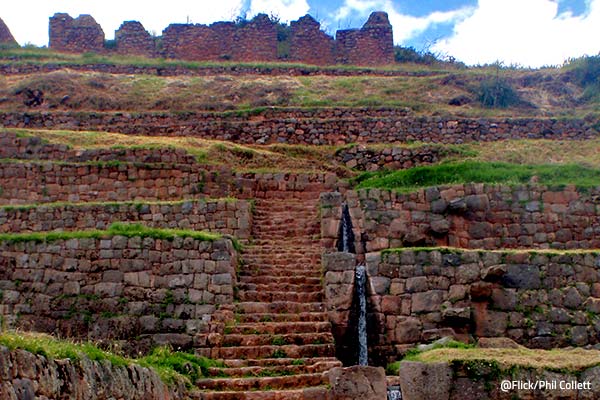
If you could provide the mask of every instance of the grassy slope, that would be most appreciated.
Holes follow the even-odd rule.
[[[183,149],[195,156],[201,164],[226,165],[238,171],[332,171],[343,177],[352,175],[350,170],[336,162],[335,154],[346,146],[311,146],[278,144],[262,146],[233,144],[233,143],[189,137],[140,136],[106,132],[32,130],[18,129],[0,129],[0,133],[4,131],[15,132],[20,136],[36,136],[51,144],[65,144],[74,149],[125,148],[160,148],[171,147]],[[531,140],[518,140],[452,145],[453,154],[449,160],[457,161],[464,160],[534,165],[549,164],[576,164],[593,169],[600,168],[600,139],[587,140],[583,146],[581,141]],[[413,143],[409,144],[376,144],[366,146],[378,150],[394,146],[412,148],[429,145],[424,143]]]
[[[222,235],[200,231],[169,229],[149,228],[139,224],[114,223],[106,230],[92,230],[76,231],[58,232],[12,233],[0,234],[0,242],[4,241],[13,243],[33,241],[36,242],[49,242],[59,240],[64,240],[82,238],[100,238],[118,235],[129,237],[151,237],[157,239],[163,239],[170,240],[176,237],[190,237],[197,240],[208,241],[213,241],[219,239]]]
[[[474,91],[482,80],[496,77],[497,71],[491,67],[462,68],[449,64],[434,65],[398,64],[390,67],[368,69],[374,76],[285,76],[254,75],[232,76],[228,75],[163,77],[152,75],[117,75],[88,72],[78,72],[66,69],[43,74],[0,76],[1,110],[27,110],[20,97],[15,95],[15,91],[23,87],[38,88],[44,91],[47,102],[41,107],[56,110],[122,110],[132,111],[155,110],[226,110],[270,106],[288,107],[339,106],[381,106],[408,107],[419,114],[433,115],[446,114],[470,116],[583,116],[600,112],[596,104],[586,105],[578,101],[584,90],[563,77],[566,69],[519,70],[503,69],[499,71],[500,77],[509,81],[526,101],[535,105],[533,109],[514,108],[507,110],[492,110],[480,107],[476,102],[459,107],[448,106],[448,100],[461,95],[474,96]],[[262,69],[297,67],[308,70],[317,68],[309,65],[266,63],[243,64],[194,62],[112,56],[62,54],[40,49],[22,49],[18,50],[0,50],[0,64],[51,64],[56,65],[107,64],[140,66],[197,68],[245,66]],[[360,67],[348,66],[333,66],[320,69],[355,70],[368,70]],[[380,70],[394,70],[402,76],[375,76]]]
[[[407,170],[369,174],[364,174],[357,178],[358,188],[375,188],[390,189],[405,192],[413,191],[419,188],[441,185],[456,184],[476,182],[476,183],[507,184],[512,185],[529,183],[535,176],[539,184],[551,186],[563,186],[571,184],[583,188],[595,187],[600,185],[600,169],[573,164],[558,165],[554,164],[528,165],[493,162],[471,161],[441,163],[437,165],[417,167]]]

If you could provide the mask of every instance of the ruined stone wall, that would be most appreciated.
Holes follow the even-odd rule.
[[[125,21],[115,33],[116,49],[117,53],[125,55],[136,55],[148,57],[156,57],[156,46],[154,38],[148,33],[140,22],[136,21]]]
[[[236,276],[237,256],[230,239],[218,239],[212,242],[190,238],[158,239],[150,237],[107,236],[100,238],[84,238],[44,242],[30,241],[14,243],[9,241],[0,242],[0,287],[2,291],[0,307],[3,317],[9,327],[57,334],[61,336],[99,340],[122,340],[126,350],[134,354],[138,350],[148,350],[151,346],[169,344],[181,349],[204,346],[212,319],[220,305],[232,304]]]
[[[0,45],[10,45],[8,46],[18,45],[12,34],[7,26],[1,18],[0,20]]]
[[[167,387],[153,370],[134,364],[123,366],[117,366],[101,361],[93,361],[86,357],[82,357],[78,360],[66,359],[57,360],[41,355],[18,349],[10,350],[6,347],[0,345],[0,360],[2,360],[2,369],[0,377],[0,399],[18,399],[67,398],[75,400],[100,400],[108,398],[138,400],[160,399],[165,400],[188,398],[183,383],[172,387]]]
[[[184,24],[171,24],[163,31],[162,40],[162,53],[166,58],[196,60],[207,60],[222,61],[232,59],[232,46],[236,29],[234,24],[224,22],[211,25],[212,26]]]
[[[317,65],[330,65],[335,64],[335,40],[320,29],[320,24],[308,14],[297,21],[292,21],[290,24],[291,37],[290,35],[290,53],[289,57],[290,61],[295,61]]]
[[[554,189],[539,185],[517,186],[473,184],[434,187],[405,194],[376,189],[345,192],[345,198],[338,194],[322,195],[322,237],[325,247],[332,248],[335,244],[341,212],[340,203],[344,200],[348,201],[358,243],[361,234],[366,246],[366,252],[377,251],[392,247],[434,245],[465,248],[498,249],[502,248],[575,249],[600,248],[600,213],[597,207],[598,190],[594,189],[588,192],[581,192],[572,187]],[[363,251],[361,243],[356,246]]]
[[[104,47],[105,35],[100,25],[89,15],[81,15],[74,19],[67,14],[61,13],[57,13],[52,17],[50,17],[49,30],[49,47],[54,50],[76,53],[95,52],[100,53],[104,51]]]
[[[598,343],[600,328],[600,275],[598,271],[600,252],[565,253],[525,251],[521,252],[483,251],[440,248],[418,249],[403,248],[381,253],[369,253],[366,260],[368,279],[368,309],[369,355],[376,365],[384,365],[418,343],[450,335],[465,340],[471,335],[478,337],[508,337],[529,347],[540,348],[564,347],[569,345],[582,346]],[[324,256],[324,263],[327,307],[338,339],[342,343],[347,330],[352,301],[352,288],[355,259],[339,252]]]
[[[275,25],[265,14],[260,14],[243,26],[237,26],[231,22],[219,22],[211,25],[173,24],[164,30],[162,39],[163,53],[165,57],[194,60],[205,60],[224,61],[228,60],[241,61],[275,61],[277,57],[277,38]]]
[[[266,14],[259,14],[242,27],[236,30],[234,40],[232,47],[233,60],[240,61],[277,61],[277,36],[276,25]]]
[[[212,113],[208,112],[183,114],[159,113],[140,113],[132,114],[95,112],[91,113],[0,113],[0,125],[5,127],[113,131],[132,134],[171,136],[194,136],[250,144],[287,143],[292,144],[336,145],[351,143],[388,143],[421,141],[429,143],[454,143],[481,142],[511,139],[589,139],[597,136],[599,132],[582,119],[565,120],[524,118],[477,119],[461,118],[419,117],[407,115],[406,110],[380,109],[360,109],[337,109],[313,111],[307,110],[268,110],[251,119],[246,115],[238,116],[234,114]]]
[[[240,24],[229,22],[218,22],[208,26],[197,24],[171,24],[163,32],[162,37],[157,43],[140,23],[135,21],[126,21],[115,34],[116,52],[120,54],[131,54],[152,57],[159,56],[169,58],[191,60],[209,60],[220,61],[229,60],[246,62],[263,61],[277,61],[277,47],[278,43],[276,23],[264,14],[259,14],[251,20]],[[331,65],[336,63],[358,65],[383,65],[393,63],[394,57],[392,27],[388,20],[387,13],[375,11],[361,29],[338,31],[336,41],[320,29],[320,24],[308,15],[297,21],[291,23],[290,60],[319,65]],[[105,49],[103,30],[90,15],[82,15],[74,19],[67,14],[57,13],[50,20],[50,48],[60,51],[75,52],[108,52],[113,50]]]
[[[249,239],[252,221],[251,207],[249,202],[244,200],[214,200],[210,199],[170,202],[135,203],[131,202],[107,203],[52,204],[38,207],[16,207],[0,208],[0,233],[66,230],[106,229],[114,222],[140,222],[149,227],[202,230],[232,235],[243,240]]]
[[[360,65],[384,65],[394,63],[393,34],[391,25],[389,22],[387,13],[383,12],[375,12],[370,15],[368,20],[361,29],[353,29],[336,31],[336,48],[337,62],[341,64]]]

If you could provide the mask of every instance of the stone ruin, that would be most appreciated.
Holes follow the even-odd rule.
[[[82,15],[74,19],[67,14],[57,13],[50,20],[49,34],[50,38],[49,47],[55,50],[76,53],[87,52],[129,54],[150,57],[160,57],[200,61],[241,61],[245,62],[266,61],[278,61],[278,52],[277,23],[264,14],[260,14],[245,23],[217,22],[210,25],[192,24],[171,24],[162,33],[161,37],[153,38],[138,21],[125,21],[115,33],[115,48],[105,45],[105,37],[101,27],[90,15]],[[319,22],[308,15],[290,23],[290,40],[289,61],[320,65],[347,64],[360,65],[382,65],[394,63],[393,34],[392,27],[385,12],[373,12],[362,28],[337,31],[336,40],[321,30]]]
[[[82,15],[74,19],[66,13],[58,13],[50,18],[49,33],[49,47],[54,50],[77,53],[90,52],[103,52],[105,47],[105,36],[101,27],[91,15]]]
[[[17,45],[17,43],[10,31],[1,18],[0,20],[0,45]]]
[[[341,64],[370,64],[374,65],[381,64],[389,64],[394,62],[393,39],[393,34],[391,26],[386,12],[375,12],[370,15],[368,20],[361,29],[353,29],[337,31],[336,36],[337,48],[336,61]]]

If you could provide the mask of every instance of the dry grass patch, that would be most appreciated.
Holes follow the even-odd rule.
[[[560,370],[579,371],[593,366],[600,365],[600,351],[596,350],[587,350],[579,348],[571,349],[555,349],[551,350],[529,349],[524,347],[517,349],[499,349],[491,348],[487,349],[477,348],[468,349],[442,348],[420,353],[412,357],[411,360],[425,362],[450,362],[455,360],[466,361],[482,360],[485,361],[494,361],[503,367],[516,366],[545,369]]]
[[[471,143],[465,146],[478,154],[473,158],[481,161],[504,162],[519,164],[578,164],[591,167],[600,167],[600,139],[596,139],[583,141],[569,140],[543,140],[513,140],[479,143]]]
[[[237,171],[244,172],[248,171],[307,172],[319,172],[326,171],[335,172],[342,176],[349,176],[351,172],[346,168],[338,165],[333,156],[337,148],[333,146],[313,146],[276,144],[270,145],[244,145],[223,141],[202,139],[188,136],[154,136],[130,135],[111,132],[81,131],[51,130],[3,129],[8,132],[14,132],[22,136],[36,136],[52,144],[65,144],[75,149],[128,148],[176,148],[183,149],[196,157],[199,163],[207,165],[226,165]]]

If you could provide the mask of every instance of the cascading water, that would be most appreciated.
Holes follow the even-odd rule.
[[[342,217],[340,226],[338,236],[337,250],[343,252],[351,253],[356,254],[355,243],[354,245],[355,240],[351,218],[348,206],[345,202],[342,207]]]
[[[368,363],[367,322],[367,300],[366,296],[367,280],[366,265],[357,265],[355,272],[355,281],[354,285],[355,295],[354,306],[358,314],[357,329],[357,338],[352,341],[358,345],[358,365],[367,367]],[[355,239],[351,218],[348,205],[345,202],[342,207],[342,217],[338,233],[337,250],[341,252],[352,253],[356,254]],[[388,388],[387,396],[388,400],[400,400],[402,398],[399,386],[392,386]]]
[[[359,303],[358,334],[358,346],[359,350],[358,355],[358,365],[364,366],[368,365],[367,331],[367,327],[366,316],[367,312],[366,295],[366,269],[364,265],[360,265],[356,267],[355,278],[355,282]]]

